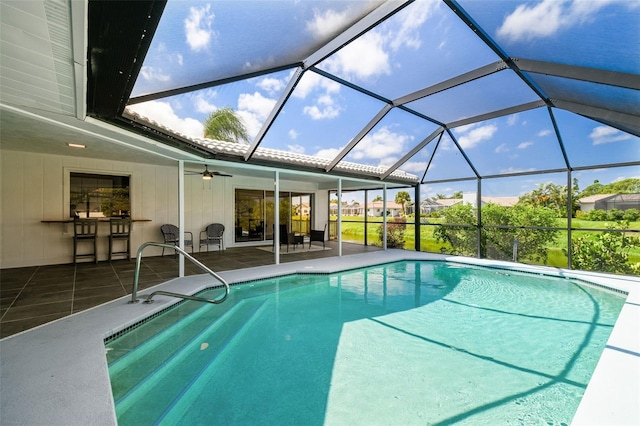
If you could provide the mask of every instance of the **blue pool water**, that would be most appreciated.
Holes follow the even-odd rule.
[[[440,262],[400,262],[327,275],[296,275],[233,286],[228,300],[219,306],[187,301],[105,344],[119,424],[153,424],[350,424],[569,424],[623,304],[621,296],[576,281]],[[220,290],[211,290],[209,295],[214,298]]]

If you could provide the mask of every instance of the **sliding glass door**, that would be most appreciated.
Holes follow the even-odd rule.
[[[274,205],[274,191],[236,189],[235,194],[235,242],[264,241],[273,239],[275,210]],[[279,224],[287,226],[288,231],[301,235],[308,235],[311,223],[312,207],[312,194],[306,193],[279,192]]]

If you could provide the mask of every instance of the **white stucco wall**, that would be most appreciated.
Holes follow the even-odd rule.
[[[71,224],[53,223],[41,223],[42,220],[60,220],[68,218],[69,190],[69,173],[73,171],[93,173],[131,174],[131,185],[132,219],[150,219],[150,222],[134,222],[132,234],[132,254],[135,255],[140,244],[149,241],[163,241],[159,227],[165,223],[178,224],[178,166],[161,166],[120,161],[113,161],[0,150],[0,268],[7,268],[68,263],[72,262],[73,247],[72,242],[73,230]],[[233,229],[235,188],[274,190],[273,179],[260,179],[241,176],[217,178],[205,183],[198,175],[185,176],[185,230],[193,232],[196,241],[200,231],[213,222],[223,223],[229,231]],[[315,193],[317,187],[314,183],[283,180],[280,184],[281,191],[302,191]],[[327,219],[326,190],[316,194],[316,212],[315,223],[323,226]],[[98,250],[100,260],[108,259],[108,224],[100,224]],[[225,247],[234,247],[233,232],[227,231],[225,237]],[[161,249],[150,247],[145,250],[144,255],[160,255]],[[194,241],[195,251],[199,249]]]

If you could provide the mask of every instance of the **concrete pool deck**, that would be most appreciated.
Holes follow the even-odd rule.
[[[106,361],[103,339],[179,301],[165,296],[156,296],[154,304],[129,304],[128,296],[41,326],[31,330],[0,340],[0,425],[63,425],[117,424]],[[296,262],[229,271],[220,273],[230,284],[234,283],[295,273],[326,273],[402,260],[446,260],[470,264],[576,278],[625,292],[628,296],[572,423],[576,425],[640,424],[640,300],[640,279],[602,274],[596,274],[481,259],[466,258],[400,250],[389,250],[363,254]],[[211,285],[211,278],[205,275],[178,278],[141,292],[145,294],[157,289],[193,294]]]

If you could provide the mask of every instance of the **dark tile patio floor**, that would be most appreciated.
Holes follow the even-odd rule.
[[[66,264],[5,269],[0,270],[0,339],[37,326],[110,301],[131,293],[135,269],[135,259],[129,260],[115,260],[110,262]],[[195,253],[194,257],[215,272],[275,264],[273,254],[253,247],[243,247],[203,253]],[[178,259],[171,255],[142,258],[138,289],[144,289],[169,280],[178,276]],[[337,256],[338,251],[336,242],[327,242],[327,246],[333,249],[324,251],[298,252],[280,256],[281,263]],[[346,255],[381,250],[380,247],[343,243],[342,254]],[[185,262],[185,275],[203,274],[202,270],[190,262]]]

